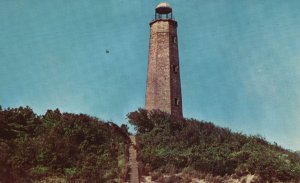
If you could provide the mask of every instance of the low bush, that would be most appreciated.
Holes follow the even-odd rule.
[[[276,180],[283,181],[292,181],[290,180],[300,181],[300,158],[299,154],[291,152],[282,148],[276,144],[271,144],[259,135],[253,136],[247,136],[243,134],[234,132],[226,128],[221,128],[216,126],[210,122],[200,121],[193,119],[177,119],[166,113],[157,110],[147,111],[142,109],[128,114],[129,123],[135,126],[139,143],[140,149],[138,157],[142,164],[147,165],[149,171],[160,171],[173,174],[174,170],[181,171],[187,168],[203,173],[211,174],[215,177],[235,174],[241,176],[248,174],[253,174],[258,175],[263,182]]]
[[[98,182],[117,181],[122,180],[125,176],[125,167],[124,162],[127,144],[129,143],[129,138],[125,130],[110,122],[105,122],[93,117],[82,114],[78,114],[62,113],[58,110],[48,110],[45,115],[38,116],[28,107],[20,107],[13,109],[8,109],[0,110],[0,180],[4,182],[19,182],[46,181],[52,177],[70,182],[77,180],[81,180],[81,182]]]

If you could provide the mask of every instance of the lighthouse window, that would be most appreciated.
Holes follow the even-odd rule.
[[[172,69],[174,73],[178,73],[179,67],[176,65],[172,65]]]
[[[178,98],[174,98],[174,102],[176,106],[179,106],[179,99]]]
[[[173,38],[173,43],[177,43],[177,37],[175,35]]]

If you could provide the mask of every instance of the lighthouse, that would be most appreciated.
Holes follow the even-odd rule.
[[[155,9],[155,17],[150,23],[150,40],[149,45],[148,68],[147,81],[145,109],[149,110],[158,109],[165,112],[169,113],[174,116],[179,118],[183,118],[182,107],[182,102],[181,87],[180,76],[179,55],[178,51],[177,22],[174,18],[171,6],[167,3],[159,3]]]

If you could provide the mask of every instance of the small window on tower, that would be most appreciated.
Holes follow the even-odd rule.
[[[173,38],[173,43],[177,43],[177,37],[175,35]]]
[[[174,73],[178,73],[179,67],[176,65],[172,65],[172,69]]]
[[[179,99],[178,98],[174,98],[174,100],[175,106],[179,106]]]

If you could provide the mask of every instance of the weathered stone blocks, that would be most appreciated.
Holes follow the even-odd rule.
[[[181,90],[179,62],[177,34],[177,21],[170,19],[158,19],[160,20],[155,20],[150,23],[150,42],[149,46],[148,69],[147,85],[146,94],[146,110],[159,109],[169,113],[177,117],[181,118],[183,117],[182,110],[182,101]]]

